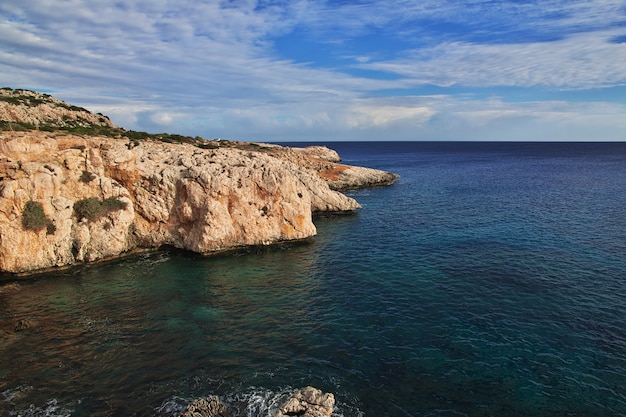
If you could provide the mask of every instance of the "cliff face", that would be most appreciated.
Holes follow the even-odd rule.
[[[106,138],[83,138],[72,135],[53,137],[41,132],[2,134],[0,141],[0,270],[12,272],[21,272],[106,258],[137,248],[150,248],[169,245],[198,252],[207,252],[247,245],[259,245],[304,238],[316,234],[311,215],[315,211],[351,211],[359,207],[356,201],[334,191],[315,173],[293,163],[261,153],[230,148],[205,150],[186,144],[171,144],[148,141],[133,146],[131,142]],[[51,227],[25,231],[23,220],[25,207],[30,200],[40,203]],[[77,209],[77,203],[95,200],[99,203],[111,198],[122,203],[123,208],[99,212],[90,218]]]
[[[323,171],[329,167],[342,171],[349,169],[336,163],[338,156],[326,148],[312,148],[298,151],[273,145],[217,146],[211,150],[184,143],[167,143],[150,140],[138,141],[123,137],[80,136],[63,131],[47,132],[30,130],[0,132],[0,272],[21,273],[111,258],[130,251],[167,245],[203,253],[251,245],[263,245],[313,236],[316,232],[311,215],[319,211],[343,212],[356,210],[359,206],[356,201],[332,189]],[[385,174],[390,182],[396,177],[391,174],[370,170],[363,176],[373,178]],[[67,115],[59,120],[70,120]]]

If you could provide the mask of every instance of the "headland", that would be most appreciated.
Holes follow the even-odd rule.
[[[4,88],[0,92],[0,273],[25,274],[114,258],[138,251],[156,249],[165,245],[206,254],[248,246],[263,245],[306,239],[317,234],[312,215],[316,213],[351,213],[360,208],[358,202],[340,192],[347,189],[393,184],[398,175],[374,169],[344,165],[336,152],[326,147],[291,148],[272,144],[207,139],[171,134],[151,134],[126,130],[113,124],[107,116],[95,114],[42,93]]]

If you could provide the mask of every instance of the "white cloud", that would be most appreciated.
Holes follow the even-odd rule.
[[[440,97],[432,105],[439,112],[429,125],[421,133],[426,135],[431,134],[440,139],[457,140],[508,140],[527,141],[540,140],[558,141],[562,140],[579,141],[591,141],[622,140],[614,133],[626,130],[626,105],[602,102],[535,101],[508,103],[497,99],[475,100],[460,100],[454,97]]]
[[[301,19],[313,33],[325,33],[333,30],[333,35],[347,38],[367,31],[372,27],[380,28],[390,31],[397,31],[396,36],[421,37],[429,37],[429,25],[463,25],[466,31],[487,33],[496,30],[501,34],[523,30],[531,30],[540,34],[576,33],[582,31],[593,31],[599,28],[618,27],[623,24],[625,11],[623,0],[546,0],[514,1],[470,0],[466,1],[450,0],[373,0],[365,2],[310,2],[306,15]],[[410,27],[403,27],[403,23],[410,23]]]
[[[167,125],[171,124],[174,119],[174,118],[171,114],[164,112],[159,112],[152,115],[150,116],[151,120],[160,125]]]
[[[621,136],[614,133],[626,131],[626,105],[599,102],[573,103],[562,101],[536,101],[508,103],[498,99],[473,99],[450,96],[430,96],[426,97],[409,97],[379,100],[373,99],[328,103],[277,104],[265,106],[246,106],[239,108],[214,108],[195,117],[189,114],[189,120],[197,120],[185,134],[264,141],[333,140],[561,140],[622,140]]]
[[[403,123],[412,124],[416,126],[422,125],[430,119],[436,112],[432,109],[424,106],[420,107],[398,106],[378,106],[374,104],[368,105],[361,105],[349,110],[345,120],[346,127],[353,127],[361,129],[372,127],[382,127],[396,123]]]
[[[587,1],[504,2],[500,8],[487,1],[402,0],[343,3],[308,1],[274,1],[210,2],[153,0],[149,1],[23,0],[0,3],[0,64],[3,81],[6,86],[44,90],[70,102],[110,116],[114,122],[131,129],[220,137],[259,139],[373,138],[426,139],[464,134],[478,138],[491,128],[506,132],[512,126],[531,125],[548,132],[569,131],[568,125],[582,126],[583,122],[616,136],[623,125],[623,107],[598,100],[584,105],[550,102],[508,103],[503,100],[469,100],[448,89],[450,95],[439,97],[383,96],[383,91],[413,88],[428,84],[444,86],[527,86],[576,89],[626,84],[626,45],[609,41],[625,34],[613,24],[624,18],[623,0]],[[349,75],[352,68],[342,68],[311,58],[311,64],[301,64],[277,53],[272,42],[276,37],[296,30],[307,33],[320,42],[343,41],[357,35],[370,33],[371,27],[413,45],[411,50],[398,51],[395,59],[381,60],[377,50],[346,51],[358,68],[390,72],[400,77],[383,80]],[[465,39],[445,40],[430,35],[424,21],[473,26],[487,31],[503,19],[511,19],[510,26],[561,35],[544,41],[487,44]]]
[[[598,88],[617,85],[626,85],[626,44],[610,42],[620,32],[614,30],[589,34],[574,35],[565,39],[548,42],[537,42],[522,44],[494,44],[488,45],[457,42],[441,44],[431,48],[413,51],[408,57],[394,60],[361,64],[360,68],[390,72],[405,77],[406,84],[431,84],[445,86],[457,85],[470,86],[504,86],[527,87],[542,86],[573,89]]]

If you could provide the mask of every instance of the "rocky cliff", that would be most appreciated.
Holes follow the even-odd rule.
[[[0,134],[0,272],[25,273],[49,268],[102,260],[140,249],[157,248],[164,245],[205,253],[251,245],[262,245],[307,238],[317,233],[311,217],[314,212],[350,212],[359,208],[359,203],[335,190],[357,186],[392,183],[395,178],[393,174],[337,164],[339,159],[334,151],[320,147],[298,150],[272,145],[205,141],[198,138],[186,141],[175,135],[173,144],[147,137],[140,140],[112,124],[105,116],[95,115],[46,96],[42,99],[38,93],[1,89],[0,94],[10,99],[0,100],[0,115],[4,129]],[[92,130],[87,134],[77,134],[76,127]]]

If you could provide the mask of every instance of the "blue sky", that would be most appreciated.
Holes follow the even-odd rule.
[[[109,115],[115,123],[129,129],[256,141],[413,140],[446,140],[613,141],[626,139],[626,0],[462,0],[382,0],[378,1],[268,0],[176,0],[22,0],[0,2],[0,77],[2,86],[43,91],[74,104]]]

